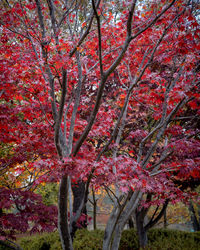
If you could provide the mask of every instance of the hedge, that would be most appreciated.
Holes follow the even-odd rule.
[[[153,229],[148,231],[148,245],[146,249],[149,250],[200,250],[200,232],[195,232],[193,233],[174,230]],[[62,250],[60,241],[59,236],[57,232],[51,233],[40,234],[19,239],[18,243],[23,250]],[[101,230],[88,231],[88,230],[83,229],[77,231],[74,242],[74,250],[102,250],[102,245],[104,232]],[[122,236],[120,244],[120,250],[135,250],[139,249],[137,235],[134,229],[130,229],[128,230],[124,230]],[[0,250],[9,250],[9,248],[5,249],[0,246]]]

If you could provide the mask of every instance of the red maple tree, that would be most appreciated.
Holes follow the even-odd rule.
[[[27,187],[33,187],[41,182],[60,182],[58,214],[58,225],[63,249],[72,249],[72,240],[77,227],[76,223],[82,213],[86,211],[87,196],[90,184],[96,188],[104,186],[116,202],[105,230],[103,249],[118,249],[121,233],[128,219],[140,205],[146,206],[148,202],[144,203],[145,194],[153,194],[156,202],[164,203],[166,199],[177,200],[187,195],[174,180],[192,178],[199,180],[199,151],[200,147],[198,134],[199,96],[199,42],[200,30],[196,19],[192,12],[192,5],[186,1],[151,1],[148,7],[135,1],[121,1],[120,7],[114,2],[100,1],[83,2],[69,1],[30,1],[7,1],[2,4],[1,15],[2,30],[1,35],[2,48],[1,59],[1,118],[0,123],[2,148],[10,147],[10,151],[3,155],[1,162],[1,170],[3,174],[13,171],[17,175],[29,170],[35,175],[29,182]],[[74,198],[74,206],[68,223],[68,195],[72,187]],[[2,187],[2,194],[14,193],[19,191]],[[112,184],[116,185],[116,195],[108,188]],[[7,208],[5,197],[1,206],[3,210]],[[24,198],[25,192],[18,195]],[[114,239],[111,247],[111,240],[114,233]]]

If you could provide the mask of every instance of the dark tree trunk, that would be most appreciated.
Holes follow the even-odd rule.
[[[93,229],[96,230],[97,228],[96,215],[97,214],[96,211],[97,210],[96,203],[94,204],[93,215]]]
[[[164,214],[164,228],[167,228],[167,209],[165,209]]]
[[[190,201],[189,205],[189,209],[191,216],[190,214],[191,218],[191,219],[193,226],[194,231],[200,231],[200,225],[198,221],[197,217],[195,213],[194,207],[191,201]]]
[[[76,214],[76,213],[79,209],[83,199],[85,198],[85,184],[84,182],[80,182],[78,183],[73,185],[72,187],[73,197],[74,197],[73,204],[73,213]],[[86,215],[85,216],[85,218],[80,224],[82,228],[87,228],[87,211],[86,204],[87,200],[88,199],[84,200],[84,206],[83,204],[82,214]],[[72,239],[74,238],[75,234],[75,233],[79,227],[78,227],[76,222],[73,222],[72,224],[72,228],[71,235]]]
[[[95,193],[92,187],[93,202],[93,229],[96,230],[97,228],[96,216],[97,214],[97,201],[95,195]]]
[[[137,231],[138,235],[139,245],[141,248],[145,248],[147,246],[148,240],[147,235],[147,231],[144,226],[144,218],[146,214],[142,211],[137,211],[136,214],[136,221]]]
[[[168,204],[170,200],[166,200],[161,210],[157,216],[156,215],[157,209],[158,211],[159,206],[158,206],[149,222],[145,225],[145,224],[144,220],[146,215],[147,215],[148,209],[142,208],[139,212],[137,209],[135,215],[136,219],[137,232],[138,234],[139,244],[141,248],[145,248],[147,246],[148,240],[147,233],[150,228],[151,228],[161,219],[165,212]],[[147,201],[149,201],[151,200],[151,196],[149,193],[147,196]]]
[[[199,232],[200,230],[200,205],[198,203],[197,205],[198,209],[198,213],[199,221],[198,220],[199,228]]]
[[[133,216],[131,216],[128,221],[128,225],[130,229],[133,228],[134,228],[134,223],[132,217]]]
[[[63,176],[60,183],[59,192],[59,197],[58,216],[58,227],[61,240],[62,248],[64,250],[69,250],[73,249],[71,240],[68,222],[68,209],[67,205],[68,197],[68,178],[67,176]]]

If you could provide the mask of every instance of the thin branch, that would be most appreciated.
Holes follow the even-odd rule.
[[[42,38],[45,39],[46,35],[45,27],[44,22],[44,20],[41,7],[40,0],[35,0],[37,8],[37,10],[39,18],[39,23],[42,30]]]
[[[131,37],[132,31],[132,21],[133,15],[135,8],[137,0],[134,0],[134,1],[129,12],[129,14],[127,24],[127,37]]]
[[[107,150],[113,139],[114,138],[116,137],[118,129],[118,127],[125,111],[126,107],[128,104],[130,97],[132,91],[134,87],[140,80],[149,64],[149,63],[152,59],[154,54],[153,54],[152,53],[151,57],[140,74],[139,77],[135,76],[133,80],[131,75],[129,75],[132,81],[132,82],[128,90],[123,107],[122,108],[119,116],[117,121],[115,125],[115,127],[109,140],[103,148],[101,152],[99,154],[97,158],[97,160],[98,162],[100,158],[103,153]],[[147,55],[148,55],[148,51],[147,49],[144,55],[143,59],[140,65],[139,69],[140,71],[142,67]],[[154,50],[154,53],[155,53],[156,50]]]
[[[67,107],[65,111],[64,118],[64,138],[66,138],[67,125],[66,121],[68,112],[73,99],[73,97],[71,97],[68,103]]]
[[[155,209],[153,214],[149,222],[147,223],[150,224],[152,222],[160,206],[158,204],[156,208],[157,209]]]
[[[29,37],[15,30],[8,27],[4,26],[4,28],[12,32],[13,33],[14,33],[23,37],[27,39],[29,39]],[[4,22],[0,21],[1,26],[2,25],[5,25]]]
[[[166,91],[165,95],[165,99],[163,105],[163,110],[162,117],[158,125],[142,140],[139,146],[139,151],[137,159],[137,162],[139,162],[141,158],[143,152],[143,148],[144,144],[155,132],[163,127],[165,123],[165,119],[167,110],[167,103],[169,91],[172,89],[176,82],[179,78],[183,68],[182,66],[181,69],[179,72],[179,73],[176,78],[171,85],[169,85]],[[152,52],[151,56],[149,60],[145,66],[143,70],[144,71],[148,66],[153,59],[155,53],[158,47],[162,41],[167,32],[167,31],[172,25],[175,21],[185,10],[185,9],[177,15],[176,16],[172,21],[164,30],[161,36]],[[141,79],[140,75],[139,78]],[[144,161],[143,162],[144,164]]]
[[[105,72],[101,78],[101,79],[97,95],[95,106],[90,117],[90,119],[85,129],[77,142],[73,151],[73,154],[76,155],[79,149],[86,138],[88,134],[91,129],[99,109],[101,99],[105,85],[106,81],[108,77],[120,63],[131,41],[131,37],[128,37],[128,33],[127,36],[121,51],[114,63],[111,65],[109,69]],[[131,13],[134,12],[136,0],[135,0],[132,5],[131,10],[129,13],[129,16],[133,14]],[[143,74],[145,70],[145,68],[141,73],[137,81],[139,81]],[[132,22],[132,19],[128,18],[127,26],[129,26],[129,22]],[[125,107],[122,108],[125,109]]]
[[[99,55],[100,71],[102,77],[104,73],[103,72],[102,56],[102,47],[101,38],[102,40],[101,29],[100,18],[97,12],[96,6],[95,5],[94,0],[92,0],[92,4],[95,16],[96,16],[98,31],[98,39],[99,45],[98,43],[99,51]]]
[[[82,76],[82,69],[80,59],[80,55],[78,51],[76,53],[76,58],[78,66],[78,84],[75,95],[75,103],[74,105],[72,114],[71,119],[69,135],[68,142],[68,156],[71,153],[73,140],[74,133],[75,121],[78,108],[80,101],[82,86],[83,81]]]
[[[58,154],[62,159],[63,154],[62,150],[60,146],[59,140],[59,136],[60,128],[62,120],[63,113],[65,101],[65,98],[67,90],[67,75],[66,70],[63,69],[62,87],[62,94],[60,102],[58,115],[55,126],[55,142],[58,153]]]
[[[160,164],[164,161],[171,155],[172,155],[173,151],[171,151],[171,152],[167,154],[168,153],[163,154],[157,163],[156,163],[149,168],[147,169],[149,170],[153,169],[152,173],[155,173],[156,170],[157,172],[159,165],[160,167]],[[154,170],[155,168],[155,171]]]
[[[114,205],[115,202],[110,194],[108,189],[105,188],[106,192],[108,195],[108,196],[113,203]],[[118,205],[119,205],[119,204],[118,203]]]
[[[51,21],[53,32],[53,33],[56,43],[57,46],[59,43],[57,29],[57,22],[55,16],[55,7],[53,2],[51,1],[53,0],[47,0],[47,2],[49,9]]]
[[[172,119],[172,121],[176,121],[179,120],[177,121],[182,120],[186,120],[190,119],[199,118],[199,116],[197,115],[193,116],[189,116],[183,117],[176,117]]]
[[[154,226],[162,217],[168,205],[169,201],[169,199],[167,199],[163,205],[162,209],[155,219],[152,217],[151,219],[144,228],[146,229],[144,230],[147,230]],[[155,217],[155,212],[154,215]]]
[[[119,207],[120,208],[121,208],[120,199],[121,198],[118,198],[115,194],[110,188],[103,184],[103,185],[111,200],[113,201],[113,200],[109,194],[109,192],[113,195],[116,200]]]
[[[73,155],[75,156],[78,152],[78,151],[85,140],[88,134],[91,129],[95,119],[100,106],[100,103],[103,92],[105,86],[106,80],[108,78],[103,77],[101,80],[98,91],[94,108],[92,111],[89,121],[86,127],[76,144],[73,151]]]
[[[162,34],[162,35],[158,41],[151,54],[151,56],[146,64],[139,75],[139,78],[135,77],[133,81],[131,86],[130,86],[128,94],[127,94],[125,102],[120,115],[117,122],[114,130],[110,139],[99,154],[97,158],[99,160],[101,155],[105,152],[113,139],[117,132],[117,129],[124,111],[125,109],[126,102],[128,102],[130,94],[134,86],[139,82],[143,75],[145,71],[154,57],[154,55],[158,47],[162,41],[167,32],[167,31],[172,25],[175,21],[183,12],[183,11],[176,16],[173,20],[164,30]],[[156,131],[163,126],[163,124],[159,124],[148,136],[144,138],[139,147],[140,148],[138,156],[138,163],[140,159],[143,146],[143,143]],[[144,56],[141,64],[139,70],[141,70],[143,64],[145,59],[148,52],[148,50],[147,50]]]
[[[75,8],[70,11],[70,10],[76,1],[77,0],[73,0],[71,3],[70,7],[67,9],[58,23],[57,27],[60,27],[65,19],[67,15],[74,11]]]
[[[164,121],[162,124],[164,124],[161,127],[159,132],[158,133],[154,142],[148,151],[146,155],[146,156],[142,162],[143,169],[144,168],[145,168],[149,160],[154,152],[157,145],[160,139],[164,133],[167,126],[171,119],[176,113],[180,108],[188,102],[188,98],[183,98],[176,106],[171,112],[168,116]]]
[[[94,206],[93,200],[92,202],[90,198],[88,198],[88,201]]]
[[[53,126],[53,125],[49,120],[43,106],[37,95],[30,91],[25,88],[24,89],[25,91],[32,94],[38,101],[43,114],[44,114],[45,117],[48,123],[52,128]]]
[[[174,3],[177,0],[173,0],[171,4],[170,4],[157,16],[154,19],[151,23],[144,28],[138,32],[133,36],[129,35],[130,33],[131,35],[130,26],[131,28],[132,19],[130,19],[130,16],[133,16],[133,13],[135,8],[136,0],[132,3],[131,11],[129,11],[129,15],[127,25],[127,34],[125,42],[120,53],[116,59],[110,67],[105,73],[105,75],[110,75],[119,64],[121,61],[131,41],[134,39],[150,27],[168,10]]]
[[[144,28],[139,31],[134,35],[130,38],[133,39],[134,39],[139,35],[145,31],[149,28],[154,24],[155,24],[160,17],[171,7],[172,7],[172,6],[176,1],[177,0],[173,0],[166,8],[164,8],[162,12],[157,16]]]
[[[132,97],[133,99],[141,105],[147,108],[153,112],[155,112],[155,110],[150,107],[146,106],[148,105],[138,100],[137,97],[133,96]]]
[[[0,93],[0,98],[1,96],[4,92],[4,90],[1,90]]]
[[[26,14],[26,11],[24,11],[24,8],[21,0],[20,1],[19,0],[20,4],[24,17],[24,21],[20,16],[15,13],[15,14],[22,22],[27,30],[28,30],[29,27],[33,32],[37,38],[36,40],[40,41],[40,39],[38,35],[38,34],[30,23],[30,22]]]
[[[94,11],[92,11],[90,21],[88,26],[85,32],[81,37],[77,44],[74,48],[70,53],[70,57],[72,57],[75,53],[77,50],[77,49],[82,43],[89,33],[89,32],[91,28],[94,17]],[[96,6],[97,9],[99,5],[101,0],[98,0]]]
[[[102,57],[102,59],[108,55],[112,52],[113,52],[119,49],[120,48],[122,47],[120,46],[116,47],[118,48],[113,49],[110,51],[105,53]],[[86,72],[87,74],[93,70],[99,63],[99,62],[98,60],[95,64],[88,69],[87,70]]]

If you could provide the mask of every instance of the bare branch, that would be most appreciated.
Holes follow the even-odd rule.
[[[17,31],[16,30],[9,27],[5,27],[7,26],[3,23],[5,22],[0,21],[1,26],[2,25],[4,25],[5,28],[10,31],[25,38],[28,39],[29,39],[29,37]]]
[[[130,10],[129,13],[129,15],[127,23],[127,37],[130,37],[132,33],[132,21],[133,15],[135,8],[137,0],[134,0]]]
[[[119,64],[121,61],[128,47],[131,40],[131,37],[127,37],[122,48],[121,52],[115,61],[107,71],[102,75],[101,76],[101,80],[100,82],[96,100],[95,105],[95,106],[90,117],[90,119],[84,131],[77,142],[73,151],[73,154],[76,155],[79,149],[86,138],[88,134],[91,129],[99,109],[101,99],[105,85],[106,81],[108,77]],[[135,5],[136,1],[134,1],[132,5],[131,10],[129,13],[129,16],[127,26],[129,25],[129,22],[132,22],[132,19],[130,19],[130,15],[132,16],[133,11],[134,13]],[[123,113],[125,108],[126,107],[123,107]]]
[[[131,41],[134,39],[150,27],[168,10],[174,3],[177,0],[173,0],[158,16],[156,16],[152,22],[144,28],[138,32],[133,36],[131,36],[131,28],[132,18],[135,7],[135,5],[136,1],[134,1],[131,7],[131,11],[130,9],[127,25],[127,34],[126,39],[123,46],[122,45],[122,49],[120,53],[114,62],[110,67],[105,73],[105,75],[110,75],[119,64],[121,61]]]
[[[110,188],[105,185],[103,185],[105,189],[111,200],[115,203],[112,198],[110,194],[111,193],[114,197],[116,200],[119,207],[120,208],[121,208],[120,199],[121,198],[118,198],[115,194]]]
[[[63,69],[62,87],[62,94],[60,102],[58,115],[55,126],[55,142],[58,153],[61,159],[63,155],[63,154],[62,150],[60,146],[59,136],[60,128],[62,120],[63,113],[65,101],[66,91],[67,93],[67,87],[66,85],[67,81],[67,77],[66,70]]]
[[[158,15],[144,28],[139,31],[134,35],[130,38],[133,39],[134,39],[139,35],[145,31],[149,28],[154,24],[155,24],[158,19],[174,4],[176,0],[174,0],[165,8],[164,8],[162,12]]]
[[[41,7],[40,0],[35,0],[37,8],[37,10],[39,18],[39,23],[42,30],[42,38],[45,39],[46,33],[45,29],[44,20]]]
[[[67,107],[65,111],[64,118],[64,138],[66,138],[66,133],[67,127],[66,120],[69,109],[71,104],[73,100],[73,98],[71,97],[68,103]]]
[[[153,57],[154,54],[153,54],[146,65],[145,64],[144,71],[143,69],[138,78],[136,75],[133,80],[131,75],[129,75],[132,81],[127,93],[124,104],[121,111],[117,121],[115,125],[115,127],[109,140],[103,148],[101,152],[99,154],[97,158],[97,160],[98,162],[100,158],[103,153],[107,150],[113,139],[114,138],[116,137],[118,129],[118,127],[125,111],[127,105],[128,105],[131,94],[132,91],[134,87],[140,80],[149,64],[149,61],[151,61]],[[138,71],[140,71],[142,67],[147,55],[148,55],[148,50],[147,50],[144,55],[143,59],[141,63]],[[154,52],[155,54],[155,49]]]
[[[89,32],[91,28],[94,17],[94,11],[92,11],[90,20],[87,28],[83,35],[81,37],[79,41],[72,51],[70,53],[70,57],[72,57],[77,50],[77,49],[82,43],[89,33]],[[96,6],[97,9],[99,5],[101,0],[98,0]]]
[[[78,108],[80,101],[81,92],[82,88],[82,81],[83,83],[82,76],[82,69],[80,59],[80,55],[78,51],[76,53],[76,58],[78,66],[78,85],[76,90],[75,99],[75,103],[73,109],[72,115],[71,118],[70,129],[68,141],[68,154],[70,154],[72,149],[73,138],[74,132],[75,121]]]
[[[188,102],[188,98],[183,98],[176,106],[171,112],[168,116],[160,126],[161,126],[160,130],[159,130],[155,140],[154,142],[147,153],[142,163],[143,168],[145,168],[149,160],[153,154],[158,143],[160,139],[163,135],[165,131],[167,126],[171,119],[182,106]]]
[[[56,26],[60,27],[68,14],[69,14],[75,9],[72,9],[70,8],[72,8],[72,7],[76,1],[77,0],[73,0],[71,3],[70,7],[68,8],[66,3],[66,7],[67,9],[58,23],[58,25]],[[70,12],[70,10],[70,9],[72,10]]]
[[[94,0],[92,0],[92,4],[95,16],[96,16],[98,31],[98,38],[99,46],[98,44],[99,50],[99,55],[100,71],[102,77],[104,73],[103,72],[102,56],[102,50],[101,35],[101,29],[100,18],[97,12],[96,6],[95,5]]]
[[[160,212],[154,220],[153,215],[151,219],[144,228],[146,229],[144,230],[147,230],[155,225],[162,217],[168,205],[169,201],[168,198],[163,205],[163,206]],[[155,217],[155,212],[154,215]]]
[[[166,91],[165,95],[165,99],[163,105],[163,110],[162,117],[158,125],[142,140],[139,146],[139,154],[138,152],[137,162],[139,162],[141,158],[143,150],[144,143],[158,130],[163,127],[166,115],[167,109],[167,103],[169,91],[172,89],[179,78],[183,68],[182,66],[180,71],[178,75],[171,85],[169,85]],[[141,80],[142,72],[144,72],[149,65],[150,63],[153,59],[155,53],[158,47],[162,41],[167,32],[167,31],[172,25],[175,21],[185,10],[181,11],[183,12],[180,12],[164,30],[161,37],[160,38],[157,43],[152,52],[151,56],[149,60],[143,69],[139,77]]]
[[[40,107],[42,111],[42,112],[44,115],[48,123],[51,127],[53,127],[53,123],[52,125],[48,118],[45,111],[43,106],[40,100],[36,94],[32,93],[32,92],[27,90],[27,89],[24,88],[24,90],[32,94],[38,101],[40,105]]]
[[[55,16],[55,7],[53,2],[51,1],[53,0],[47,0],[47,2],[49,9],[51,21],[53,32],[53,33],[56,43],[57,46],[59,43],[57,29],[57,22]]]

